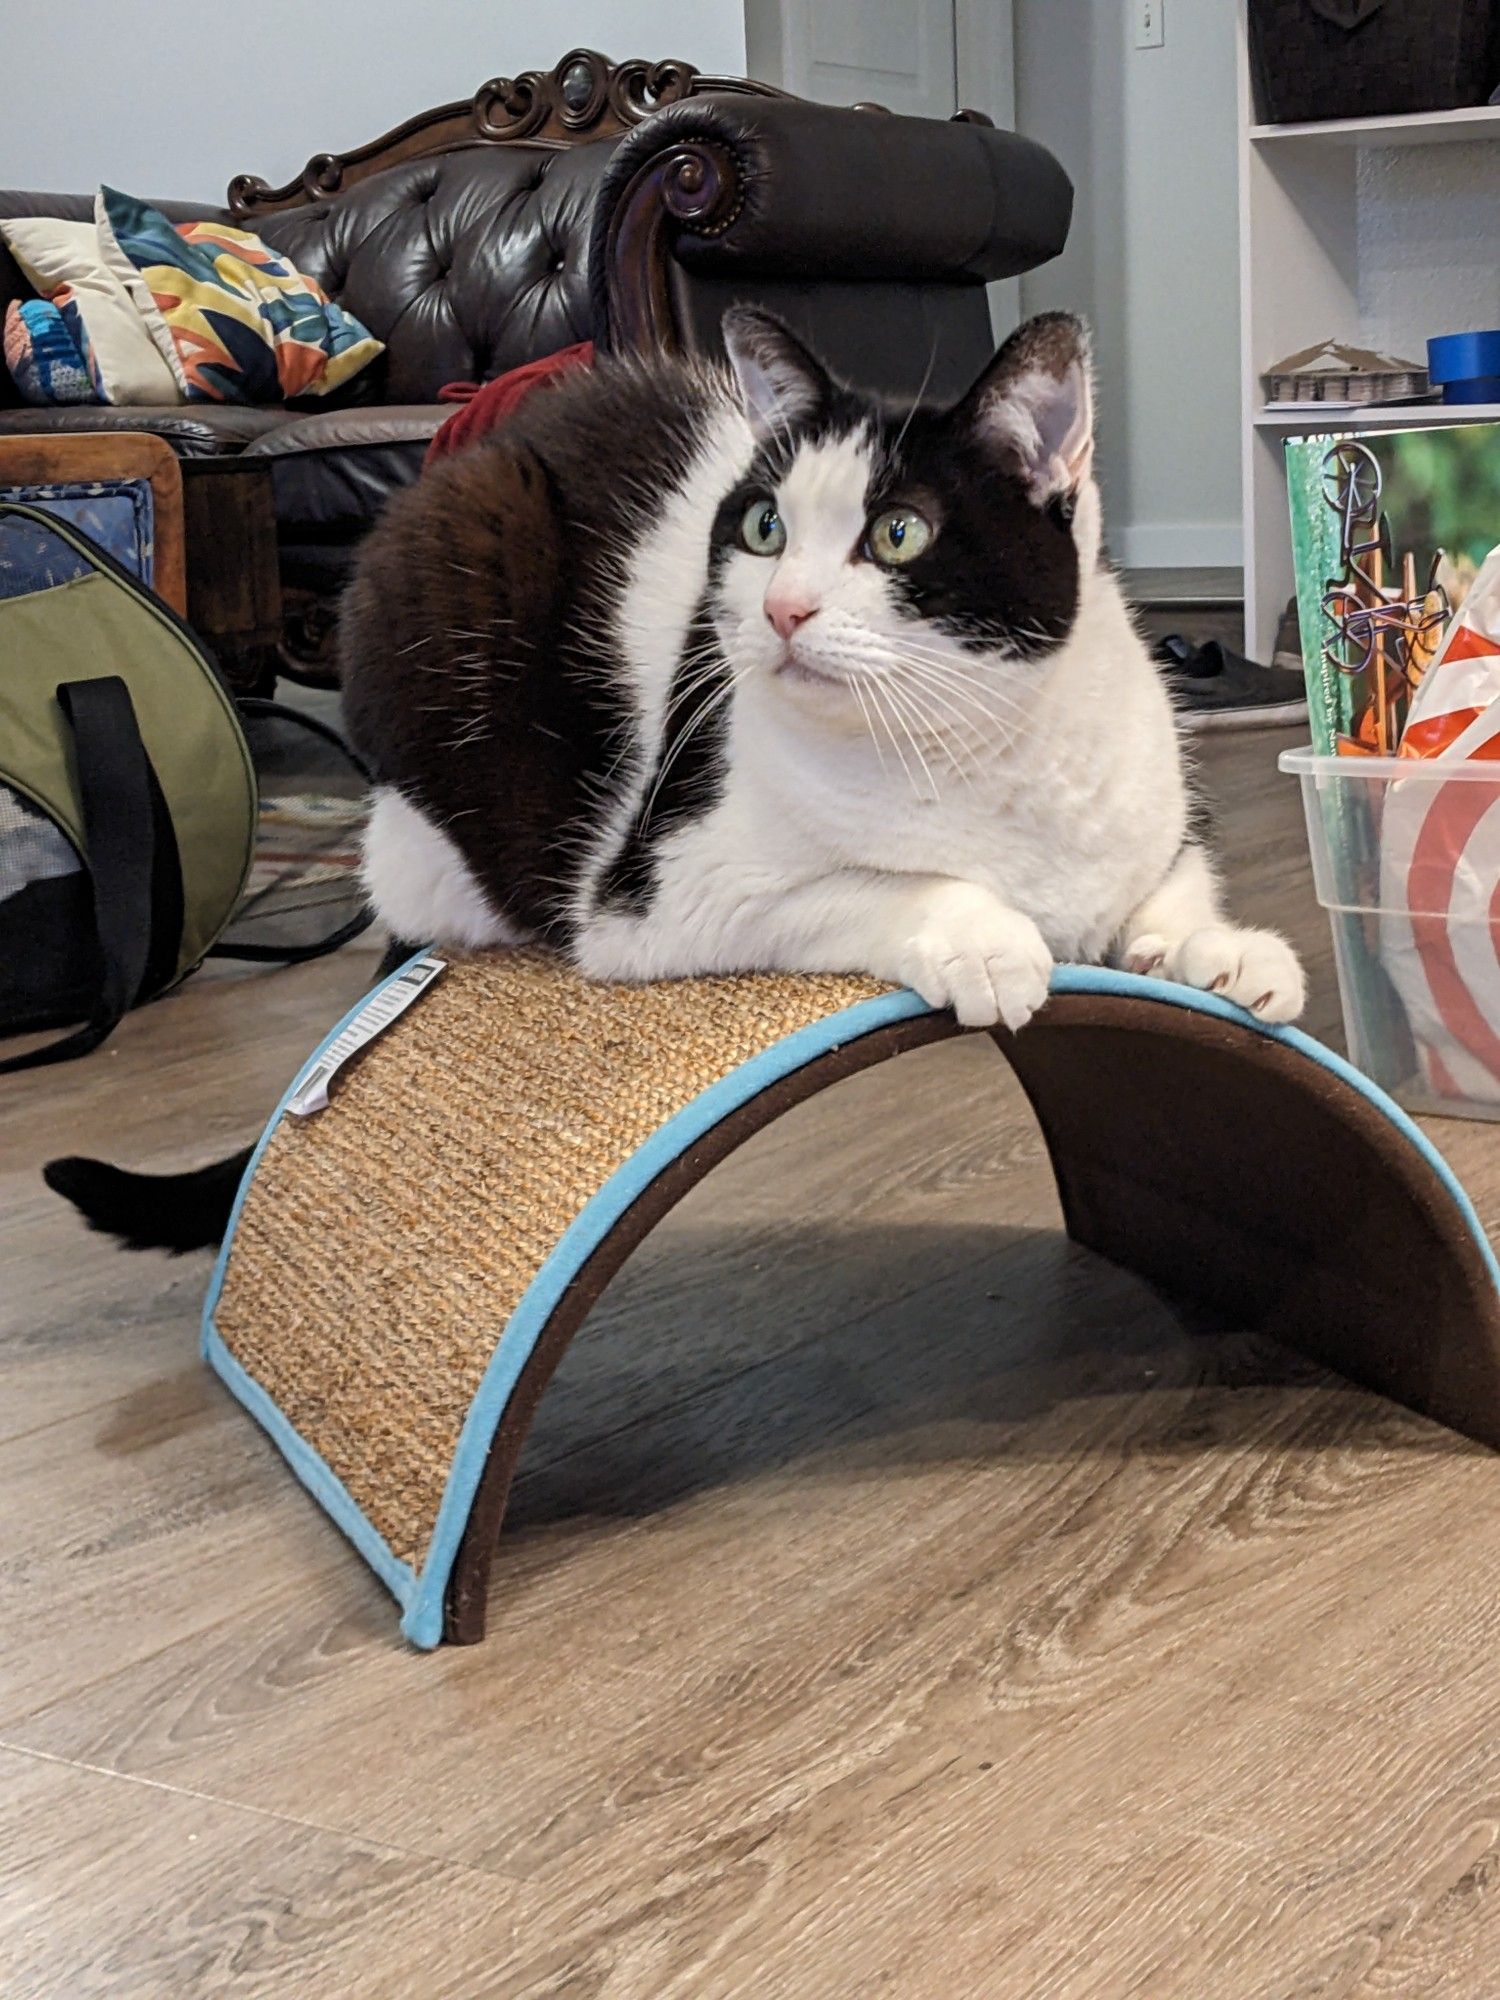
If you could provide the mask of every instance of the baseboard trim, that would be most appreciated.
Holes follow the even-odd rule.
[[[1140,523],[1107,530],[1107,541],[1116,560],[1129,569],[1212,567],[1238,567],[1243,559],[1243,542],[1240,524],[1235,521],[1212,522]]]

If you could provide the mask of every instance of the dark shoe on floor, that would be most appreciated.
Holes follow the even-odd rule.
[[[1297,600],[1294,595],[1288,601],[1279,621],[1272,656],[1272,666],[1301,674],[1303,669],[1303,656]]]
[[[1284,668],[1261,666],[1214,640],[1197,647],[1177,634],[1161,639],[1153,655],[1164,676],[1183,726],[1190,731],[1251,727],[1300,722],[1306,719],[1307,705],[1303,677]]]

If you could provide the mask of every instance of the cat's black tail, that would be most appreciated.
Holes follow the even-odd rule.
[[[42,1175],[48,1187],[74,1204],[91,1228],[117,1238],[125,1248],[180,1252],[219,1244],[226,1233],[238,1189],[254,1149],[248,1146],[230,1157],[185,1174],[159,1175],[127,1171],[96,1160],[70,1155],[45,1164]],[[392,938],[376,973],[377,983],[401,968],[418,947]]]
[[[130,1249],[157,1248],[180,1252],[220,1243],[227,1229],[236,1193],[253,1149],[248,1147],[233,1156],[188,1173],[161,1175],[131,1172],[75,1155],[51,1161],[42,1170],[47,1185],[74,1204],[92,1228],[114,1236]]]

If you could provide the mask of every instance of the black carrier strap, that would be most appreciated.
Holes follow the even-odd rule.
[[[180,952],[184,907],[180,859],[169,810],[143,741],[127,685],[117,675],[59,684],[56,697],[72,728],[101,971],[98,1001],[89,1020],[57,1041],[0,1062],[0,1073],[25,1070],[82,1055],[98,1046],[134,1005],[171,982]]]

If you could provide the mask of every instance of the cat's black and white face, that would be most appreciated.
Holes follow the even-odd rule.
[[[736,678],[774,686],[803,710],[858,728],[866,706],[935,721],[945,713],[1010,718],[1036,663],[1067,637],[1077,612],[1081,577],[1098,559],[1097,500],[1090,475],[1092,437],[1086,337],[1079,322],[1060,314],[1031,321],[1010,339],[966,396],[949,411],[889,412],[838,386],[777,320],[740,308],[725,319],[725,344],[759,448],[749,472],[720,507],[713,531],[714,617]]]

